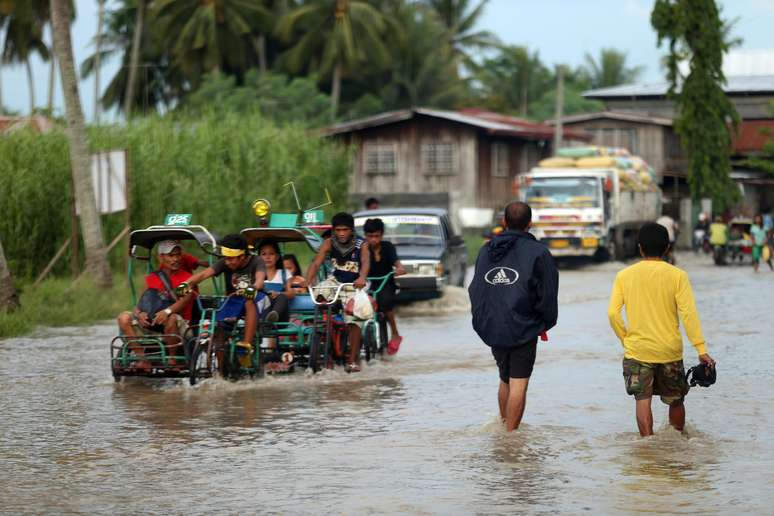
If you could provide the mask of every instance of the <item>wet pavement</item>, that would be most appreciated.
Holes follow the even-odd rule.
[[[308,379],[301,374],[232,383],[213,379],[191,388],[186,382],[127,380],[115,385],[109,371],[108,346],[115,330],[110,324],[40,331],[30,337],[0,341],[0,509],[4,513],[78,512],[101,513],[209,513],[358,514],[381,513],[488,514],[560,512],[774,514],[774,390],[770,388],[774,361],[774,272],[753,273],[750,267],[715,268],[708,257],[677,256],[691,276],[710,352],[718,362],[718,383],[708,389],[693,388],[687,399],[687,431],[684,436],[666,427],[666,407],[654,400],[655,437],[640,440],[636,430],[633,401],[626,396],[621,373],[621,348],[609,327],[606,312],[608,294],[619,263],[574,265],[561,271],[560,318],[547,343],[540,343],[522,429],[509,435],[503,431],[496,415],[497,372],[488,350],[472,332],[463,289],[453,290],[445,300],[404,309],[400,324],[406,339],[397,357],[368,365],[358,375],[332,371]],[[695,350],[686,343],[686,366],[696,363]]]

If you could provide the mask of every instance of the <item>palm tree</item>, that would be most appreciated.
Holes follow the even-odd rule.
[[[267,27],[267,20],[271,20],[272,13],[263,2],[255,0],[207,0],[196,2],[182,2],[178,0],[158,0],[153,12],[157,20],[163,43],[171,52],[174,59],[193,86],[196,87],[204,74],[225,72],[235,74],[241,78],[255,61],[256,47],[252,33],[260,27]]]
[[[600,52],[598,62],[591,54],[585,54],[586,68],[592,88],[599,88],[619,85],[634,82],[643,71],[644,67],[640,66],[629,68],[626,67],[626,53],[610,48],[603,48]]]
[[[551,73],[542,63],[539,58],[537,52],[531,53],[526,47],[518,46],[509,46],[501,49],[498,55],[485,61],[481,66],[477,75],[478,81],[482,86],[484,96],[493,108],[509,111],[518,111],[520,115],[525,118],[528,114],[529,103],[539,98],[546,90],[551,88]]]
[[[97,33],[95,37],[96,43],[94,70],[95,75],[94,88],[94,106],[93,111],[94,123],[99,125],[100,119],[100,96],[101,90],[100,75],[102,44],[102,37],[105,14],[104,3],[105,5],[105,0],[98,0],[98,14]]]
[[[15,288],[12,276],[6,260],[1,241],[0,244],[0,311],[12,312],[20,306],[17,292]]]
[[[43,40],[43,28],[46,21],[46,15],[45,0],[12,1],[8,0],[4,9],[8,12],[6,16],[6,29],[5,40],[2,52],[2,61],[6,63],[24,63],[26,68],[28,81],[30,106],[30,115],[35,110],[35,93],[33,72],[30,60],[32,54],[37,53],[46,62],[49,58],[49,49]]]
[[[445,28],[435,20],[435,16],[421,5],[404,5],[392,11],[393,22],[400,28],[391,39],[390,52],[390,78],[385,93],[393,92],[394,100],[390,108],[402,108],[414,106],[424,106],[442,108],[452,108],[467,94],[466,83],[457,77],[454,50],[448,45],[438,44],[444,40]]]
[[[475,70],[477,66],[470,53],[471,50],[483,50],[497,47],[500,43],[497,37],[489,31],[474,31],[474,28],[479,21],[485,7],[489,0],[482,0],[470,10],[471,0],[424,0],[426,4],[434,10],[447,30],[446,37],[460,63],[469,70]]]
[[[70,32],[70,6],[68,0],[51,0],[51,17],[53,33],[54,47],[57,54],[65,103],[72,174],[76,197],[80,212],[80,218],[86,258],[86,269],[97,285],[103,287],[109,287],[112,283],[111,271],[108,264],[101,225],[100,215],[97,209],[95,196],[92,184],[84,118],[80,102],[77,77],[75,71]]]
[[[123,111],[127,121],[130,118],[132,105],[134,100],[137,74],[139,65],[140,51],[140,46],[144,28],[144,20],[146,0],[137,0],[136,13],[136,17],[133,35],[128,74],[127,88],[124,100],[124,107]]]
[[[138,73],[135,77],[135,85],[131,98],[130,112],[138,109],[170,104],[182,92],[183,80],[179,71],[169,60],[165,50],[160,43],[160,34],[154,28],[143,22],[142,44],[139,49],[140,55],[135,60],[143,66],[132,65],[132,49],[137,19],[137,7],[135,1],[125,1],[116,8],[105,13],[105,29],[101,34],[98,50],[81,63],[80,73],[82,78],[86,78],[97,72],[101,65],[112,57],[119,56],[122,65],[111,79],[100,99],[101,106],[106,109],[113,108],[124,109],[128,91],[129,71],[141,69],[143,73]],[[95,37],[95,48],[98,43]]]
[[[320,0],[305,4],[293,10],[281,19],[277,28],[277,33],[285,42],[297,35],[297,41],[284,56],[285,63],[291,72],[296,73],[304,69],[309,73],[325,76],[331,75],[331,118],[336,119],[341,93],[341,83],[345,74],[367,61],[373,64],[385,63],[388,59],[388,52],[381,37],[387,27],[387,19],[375,8],[364,0]]]

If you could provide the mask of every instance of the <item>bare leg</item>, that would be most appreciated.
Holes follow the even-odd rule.
[[[679,401],[674,403],[669,406],[669,422],[672,427],[681,432],[683,431],[685,424],[685,414],[686,416],[685,407],[683,401]]]
[[[499,382],[498,397],[498,402],[500,414],[502,421],[505,422],[506,418],[506,410],[509,392],[509,384],[501,381]]]
[[[390,310],[385,312],[385,316],[386,316],[390,327],[391,333],[391,338],[394,338],[400,336],[397,326],[396,321],[394,310]]]
[[[243,341],[252,344],[255,337],[258,317],[256,304],[251,300],[246,300],[245,305],[245,314],[244,318],[245,322],[244,331],[244,336]]]
[[[522,419],[526,403],[526,397],[529,378],[510,378],[508,390],[508,396],[506,408],[506,431],[510,432],[518,428]]]
[[[166,318],[164,326],[164,333],[169,336],[164,338],[164,341],[168,357],[176,356],[181,349],[180,341],[174,336],[178,334],[177,316],[173,314]],[[177,361],[173,358],[169,358],[169,365],[176,365]]]
[[[117,319],[118,326],[122,335],[132,338],[138,337],[137,333],[132,322],[132,314],[129,312],[122,312]],[[144,351],[142,347],[136,343],[130,342],[128,344],[129,349],[138,357],[144,357]],[[148,368],[150,365],[147,360],[139,360],[134,363],[134,366],[141,369]]]
[[[652,397],[641,400],[636,400],[636,418],[639,431],[641,436],[644,437],[653,435],[653,418],[651,408],[651,403]]]
[[[361,340],[361,333],[360,329],[357,325],[353,324],[348,324],[348,333],[350,352],[348,359],[348,363],[353,364],[359,364],[359,355]]]

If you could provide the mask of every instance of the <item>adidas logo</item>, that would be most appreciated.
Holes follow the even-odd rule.
[[[497,274],[493,277],[492,283],[497,284],[510,283],[510,279],[508,277],[502,269],[500,269]]]
[[[511,285],[517,282],[519,278],[519,272],[513,269],[506,267],[496,267],[487,272],[484,277],[485,281],[490,284],[496,286]]]

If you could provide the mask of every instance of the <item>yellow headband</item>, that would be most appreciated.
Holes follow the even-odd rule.
[[[226,257],[236,257],[241,256],[245,254],[245,250],[241,249],[234,249],[226,247],[221,246],[221,254]]]

